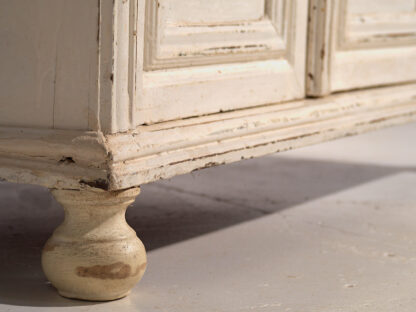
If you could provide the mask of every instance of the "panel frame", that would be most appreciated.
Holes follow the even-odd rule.
[[[0,181],[5,180],[10,182],[37,184],[54,189],[103,189],[109,191],[117,191],[205,168],[274,153],[394,125],[416,121],[416,84],[356,91],[332,95],[325,98],[303,100],[218,114],[138,127],[134,130],[122,133],[104,134],[98,131],[76,131],[45,129],[0,128]]]
[[[136,76],[141,76],[140,81],[135,90],[140,96],[135,98],[135,125],[148,124],[244,108],[303,98],[305,94],[305,76],[307,5],[307,0],[291,1],[293,7],[290,19],[292,23],[288,29],[292,28],[297,30],[290,33],[287,39],[287,51],[282,55],[262,60],[234,60],[230,55],[231,61],[224,61],[220,64],[213,64],[184,67],[179,64],[173,68],[146,71],[144,64],[146,59],[138,57]],[[141,34],[143,41],[138,35],[137,50],[144,49],[143,42],[146,37],[146,31]],[[279,81],[280,83],[273,84],[269,81]],[[144,14],[139,17],[145,18]]]
[[[412,44],[416,44],[416,2],[412,13],[408,12],[379,14],[357,14],[339,19],[341,32],[339,36],[338,46],[343,49],[361,49],[382,47],[388,45],[390,46]],[[339,2],[339,12],[347,12],[348,1]]]
[[[265,8],[264,17],[260,20],[227,24],[171,25],[165,23],[160,19],[161,8],[157,0],[146,0],[146,17],[145,36],[146,40],[144,48],[144,69],[148,71],[161,69],[196,66],[213,64],[239,62],[270,59],[282,56],[287,48],[287,40],[290,35],[288,26],[292,23],[291,11],[293,7],[288,0],[265,0]],[[213,42],[206,42],[206,37],[212,38],[219,34],[227,38]],[[256,36],[265,38],[262,40],[256,40]]]
[[[377,22],[381,29],[366,38],[360,36],[352,37],[346,35],[347,21],[346,22],[347,1],[335,0],[311,0],[309,10],[308,53],[306,91],[308,96],[324,96],[334,92],[344,91],[399,83],[412,82],[416,80],[416,30],[400,33],[400,26],[397,33],[386,32],[386,27],[395,23],[387,23],[385,19]],[[416,24],[412,17],[405,20],[402,27],[406,29]],[[397,24],[403,23],[399,17]]]

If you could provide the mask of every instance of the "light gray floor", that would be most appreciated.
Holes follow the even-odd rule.
[[[114,311],[169,312],[305,311],[334,312],[366,311],[389,312],[416,311],[416,123],[336,141],[281,154],[205,170],[143,187],[143,193],[128,212],[127,219],[149,249],[149,268],[143,280],[128,298],[108,303],[90,303],[60,298],[43,277],[40,266],[40,249],[46,239],[63,218],[62,210],[44,188],[0,183],[0,311]]]

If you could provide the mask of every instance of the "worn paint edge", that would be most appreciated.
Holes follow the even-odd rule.
[[[93,187],[108,189],[108,162],[111,154],[107,149],[106,139],[101,132],[89,131],[78,131],[43,129],[16,128],[0,127],[0,179],[16,183],[38,184],[49,188],[66,189],[79,189]]]
[[[104,135],[99,132],[5,128],[0,126],[0,179],[18,183],[39,184],[50,188],[65,189],[81,189],[87,187],[99,188],[112,191],[124,189],[204,168],[309,145],[341,137],[365,132],[416,120],[416,83],[407,85],[352,92],[330,96],[324,99],[312,99],[272,105],[262,108],[252,108],[225,114],[219,114],[150,126],[142,126],[133,131],[111,135]],[[189,127],[189,131],[201,134],[193,139],[189,139],[186,146],[175,145],[175,141],[182,139],[179,129]],[[232,133],[226,132],[204,137],[207,125],[216,128],[219,122],[226,128],[235,129]],[[251,118],[253,124],[260,123],[269,117],[269,123],[251,131],[241,128],[247,118]],[[170,140],[171,145],[160,152],[160,132]],[[301,117],[296,122],[282,123],[288,113],[298,113]],[[144,154],[140,146],[153,141],[153,146],[148,146],[148,154]],[[370,104],[364,105],[355,105],[362,98],[358,95],[364,96]],[[275,121],[276,110],[280,116],[279,120]],[[127,151],[119,152],[122,146],[127,147]],[[306,114],[312,107],[317,109]]]

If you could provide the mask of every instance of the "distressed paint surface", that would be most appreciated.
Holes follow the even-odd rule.
[[[48,187],[65,210],[65,220],[45,245],[42,257],[42,266],[47,277],[64,297],[91,300],[112,300],[126,296],[143,275],[147,265],[145,248],[125,220],[125,211],[139,193],[137,186],[201,169],[286,150],[416,120],[416,84],[411,84],[343,93],[320,99],[305,99],[305,79],[308,95],[321,96],[336,91],[415,80],[416,66],[414,7],[403,14],[405,0],[398,2],[391,13],[384,5],[378,8],[382,12],[370,13],[367,6],[355,1],[349,11],[347,2],[312,0],[307,20],[307,0],[256,0],[250,1],[154,0],[34,0],[29,3],[19,0],[4,0],[0,5],[0,58],[5,62],[0,74],[0,180],[38,184]],[[305,72],[305,55],[309,68]],[[309,35],[307,46],[307,23]]]
[[[199,169],[286,150],[354,134],[411,121],[416,119],[416,84],[399,86],[352,92],[330,96],[324,99],[311,99],[242,110],[139,127],[134,131],[110,135],[102,135],[91,133],[75,132],[70,135],[64,131],[37,131],[14,129],[2,129],[0,140],[0,178],[13,182],[40,184],[51,188],[64,189],[79,189],[100,188],[107,190],[119,190],[186,173]]]
[[[137,91],[141,94],[139,101],[134,101],[135,115],[135,125],[148,124],[239,109],[284,101],[303,98],[305,94],[305,72],[307,1],[302,0],[290,1],[276,0],[264,1],[264,15],[262,19],[254,21],[250,18],[237,23],[226,24],[227,18],[223,23],[209,24],[209,15],[206,22],[190,26],[186,24],[180,25],[169,23],[169,12],[157,6],[155,1],[148,0],[146,14],[146,24],[144,36],[144,71],[138,71],[138,76],[142,76],[142,83]],[[231,12],[238,21],[240,12],[236,10]],[[229,2],[220,2],[224,12]],[[246,5],[256,5],[256,1]],[[138,44],[142,43],[139,37]]]
[[[241,62],[282,57],[284,51],[290,50],[288,39],[291,31],[295,32],[293,25],[296,18],[298,23],[304,20],[302,12],[298,7],[299,1],[276,0],[228,1],[215,1],[208,2],[196,0],[190,1],[164,1],[146,0],[146,34],[144,38],[145,48],[145,70],[153,70],[203,65]],[[299,23],[296,31],[297,35],[302,37],[304,33],[303,27]]]
[[[336,91],[416,81],[416,12],[410,1],[384,2],[373,11],[373,2],[312,0],[307,19],[308,0],[213,0],[209,2],[198,0],[31,0],[5,0],[0,3],[0,93],[0,179],[12,182],[40,184],[49,188],[65,210],[65,220],[45,245],[41,261],[46,275],[62,296],[88,300],[112,300],[126,296],[143,275],[147,265],[145,248],[125,220],[125,211],[139,193],[139,185],[205,168],[286,150],[416,120],[416,87],[415,83],[338,94],[319,99],[305,99],[305,76],[308,95],[319,97]],[[305,56],[309,67],[305,72]],[[308,23],[309,40],[306,48]]]
[[[131,204],[140,193],[140,189],[133,188],[122,192],[110,192],[86,190],[81,191],[69,190],[56,190],[52,191],[55,198],[63,207],[65,211],[65,220],[55,231],[46,244],[42,254],[42,267],[49,281],[57,288],[61,295],[71,298],[100,301],[113,300],[126,296],[134,285],[142,278],[146,268],[146,252],[142,242],[138,239],[134,230],[126,223],[125,214],[127,206]]]
[[[332,92],[416,81],[416,4],[412,1],[375,1],[367,1],[311,0],[309,19],[307,94],[313,96],[323,96]]]
[[[41,105],[33,112],[31,104],[12,100],[13,104],[2,105],[0,118],[17,119],[26,129],[4,127],[0,129],[0,153],[1,177],[14,182],[35,183],[58,189],[78,189],[99,188],[109,190],[118,190],[210,166],[225,163],[318,142],[352,133],[356,133],[413,119],[415,85],[340,94],[323,99],[279,103],[304,97],[306,8],[304,0],[293,1],[289,6],[285,1],[271,0],[264,2],[264,21],[269,22],[275,17],[275,34],[285,39],[285,54],[277,59],[197,66],[151,71],[145,71],[145,48],[146,26],[144,20],[150,21],[153,12],[145,11],[145,0],[131,1],[70,2],[75,4],[71,8],[69,2],[55,1],[49,9],[51,13],[67,12],[60,29],[55,15],[43,19],[41,9],[34,15],[22,6],[22,0],[11,2],[7,0],[2,5],[27,18],[25,22],[45,26],[27,30],[33,35],[38,31],[46,38],[44,44],[39,34],[26,42],[39,42],[41,50],[53,44],[52,57],[58,50],[68,54],[71,48],[65,49],[68,42],[73,42],[89,53],[90,46],[81,44],[85,36],[74,36],[73,32],[85,28],[92,32],[99,27],[100,31],[94,39],[98,44],[96,69],[82,66],[87,60],[81,59],[76,67],[69,69],[60,81],[65,81],[88,69],[98,84],[98,103],[91,106],[81,99],[86,95],[81,91],[94,92],[94,87],[85,83],[86,75],[63,84],[62,106],[54,106],[52,100],[40,101]],[[349,52],[344,56],[339,53],[340,59],[333,58],[330,26],[333,22],[331,13],[341,10],[337,1],[312,0],[309,36],[320,38],[316,43],[309,41],[308,62],[313,63],[314,72],[308,72],[308,78],[320,79],[327,74],[327,80],[315,86],[321,90],[333,91],[334,86],[339,90],[348,77],[349,86],[360,87],[369,84],[397,82],[394,77],[401,75],[401,81],[411,79],[414,54],[414,46],[373,49],[369,55],[366,49]],[[248,20],[255,18],[247,13],[259,12],[263,9],[262,2],[251,2],[252,11],[244,7],[232,13]],[[33,130],[35,126],[50,128],[54,126],[55,115],[64,123],[81,131]],[[70,17],[76,14],[77,8],[84,8],[81,24],[69,31]],[[17,23],[6,17],[0,23],[4,23],[6,33],[14,33]],[[47,31],[56,30],[70,40],[61,44],[56,37],[46,37]],[[26,63],[42,72],[48,66],[29,58]],[[353,61],[357,65],[356,52],[364,62],[358,67],[363,71],[372,74],[364,75],[354,66],[349,66]],[[28,93],[18,95],[29,99],[32,88],[40,89],[27,80]],[[69,67],[79,54],[65,56]],[[227,9],[217,17],[230,22]],[[74,106],[66,104],[73,97],[80,97]],[[182,19],[177,11],[170,16],[178,21]],[[296,24],[296,31],[287,32],[292,24]],[[225,9],[229,3],[214,2]],[[79,107],[88,109],[79,116]],[[405,57],[397,59],[397,50]],[[86,131],[92,124],[96,131]],[[181,2],[185,8],[193,3]],[[7,53],[17,48],[12,44]],[[338,74],[333,64],[338,64]],[[33,7],[41,0],[34,0]],[[207,23],[211,13],[207,12]],[[8,96],[8,91],[0,96]]]

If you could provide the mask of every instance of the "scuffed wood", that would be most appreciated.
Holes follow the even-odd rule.
[[[109,187],[108,182],[108,169],[101,169],[84,167],[74,163],[66,163],[46,161],[42,160],[42,157],[29,159],[23,158],[12,158],[0,156],[0,180],[3,180],[14,183],[33,184],[40,185],[52,189],[72,189],[74,190],[95,188],[107,190]]]
[[[47,278],[58,290],[61,295],[65,297],[96,301],[106,301],[118,299],[127,296],[133,287],[142,277],[145,272],[147,261],[146,252],[143,244],[138,238],[134,230],[126,223],[125,212],[128,206],[133,203],[141,191],[138,187],[119,192],[110,192],[86,190],[79,191],[67,190],[53,190],[52,193],[57,201],[65,208],[65,220],[55,231],[46,243],[42,253],[42,267]]]
[[[408,85],[353,92],[330,96],[326,98],[297,101],[284,104],[277,104],[225,113],[158,124],[150,126],[141,126],[130,132],[108,135],[92,132],[0,128],[0,178],[12,182],[40,184],[51,188],[68,189],[99,188],[109,190],[119,190],[190,172],[194,170],[282,151],[328,140],[410,121],[416,119],[416,83]]]
[[[309,24],[307,79],[307,95],[314,96],[322,96],[333,92],[349,90],[415,81],[416,77],[416,8],[413,1],[409,0],[398,1],[377,0],[378,6],[371,1],[311,0]]]
[[[296,1],[280,0],[235,0],[231,2],[223,1],[176,1],[165,0],[159,1],[147,0],[145,54],[145,70],[151,70],[184,67],[212,64],[217,64],[275,58],[283,55],[286,48],[288,35],[291,31],[290,23],[293,22],[290,14],[295,9]]]
[[[307,95],[312,96],[322,96],[330,94],[330,89],[331,91],[329,74],[330,66],[330,56],[331,45],[330,41],[332,14],[332,1],[310,0],[309,3],[308,30],[307,60],[306,91]]]
[[[160,72],[147,72],[143,77],[143,103],[137,103],[138,124],[151,124],[159,122],[233,110],[294,99],[304,98],[304,74],[300,75],[286,59],[257,62],[252,62],[241,64],[230,64],[206,67],[202,70],[198,67],[186,69],[178,69]]]
[[[212,116],[202,117],[147,127],[139,127],[134,132],[120,135],[108,136],[107,141],[112,154],[110,186],[116,189],[167,178],[197,169],[236,161],[242,158],[249,158],[320,142],[335,138],[414,120],[416,116],[416,91],[415,84],[405,86],[393,87],[335,95],[324,99],[299,101],[286,104],[274,105]]]
[[[50,188],[61,189],[74,189],[97,188],[108,190],[119,190],[186,173],[199,169],[286,150],[375,129],[416,120],[416,84],[353,92],[330,96],[326,98],[297,101],[284,104],[277,104],[225,113],[163,123],[150,126],[141,126],[130,132],[109,135],[93,132],[0,128],[0,178],[11,182],[39,184]]]
[[[148,126],[140,126],[134,131],[119,135],[107,135],[107,141],[112,151],[112,160],[116,162],[128,159],[147,156],[173,150],[179,150],[211,142],[222,141],[226,139],[238,138],[268,131],[281,131],[301,124],[307,127],[316,127],[319,123],[331,118],[345,117],[349,114],[358,115],[371,112],[374,116],[380,114],[386,114],[386,110],[391,107],[401,109],[400,103],[412,103],[416,94],[415,84],[341,94],[317,100],[305,100],[273,105],[268,105],[261,107],[201,117],[169,122]]]
[[[74,162],[83,165],[100,168],[105,167],[104,160],[108,152],[104,145],[105,138],[101,133],[93,132],[54,130],[8,128],[0,127],[0,155],[11,155],[17,158],[23,157],[32,158],[41,157],[46,160],[53,161],[59,161],[66,158],[72,158]]]
[[[134,56],[135,50],[130,49],[136,37],[133,37],[130,20],[130,11],[133,7],[130,1],[118,0],[112,1],[100,0],[100,19],[99,50],[99,108],[98,112],[100,120],[100,130],[104,133],[115,133],[119,131],[124,131],[131,128],[131,118],[132,100],[129,93],[132,93],[131,86],[132,79],[135,74],[130,68],[134,66]]]
[[[416,84],[402,86],[392,87],[336,95],[323,99],[297,101],[285,104],[278,104],[226,113],[171,122],[150,126],[140,126],[134,131],[105,136],[91,132],[78,132],[11,129],[0,128],[0,178],[13,182],[40,184],[52,188],[73,189],[90,187],[111,190],[119,190],[186,173],[194,170],[282,151],[379,128],[416,120]]]
[[[78,189],[96,185],[106,188],[108,175],[108,163],[109,153],[106,149],[105,138],[101,133],[93,132],[29,129],[8,128],[0,127],[0,177],[8,181],[18,183],[39,184],[50,188],[65,189]]]
[[[134,105],[136,112],[135,125],[148,124],[221,112],[279,102],[303,98],[305,94],[305,69],[307,14],[307,0],[290,1],[282,0],[270,0],[265,2],[264,17],[253,21],[238,9],[217,16],[225,18],[225,22],[212,23],[210,15],[205,15],[198,5],[195,9],[208,20],[197,25],[186,23],[170,23],[171,14],[164,6],[165,2],[161,2],[159,7],[157,1],[149,0],[147,4],[146,17],[146,31],[144,35],[144,73],[139,67],[138,76],[142,75],[141,95]],[[216,2],[224,10],[230,6],[223,1]],[[258,1],[246,1],[244,6],[253,7]],[[234,17],[235,21],[229,25],[230,15]],[[185,7],[191,4],[180,3]],[[193,2],[202,5],[202,1]]]
[[[144,0],[116,0],[112,1],[100,0],[100,19],[99,50],[99,101],[98,110],[100,129],[103,133],[115,133],[130,130],[135,127],[136,101],[141,101],[142,91],[142,65],[144,21]]]

